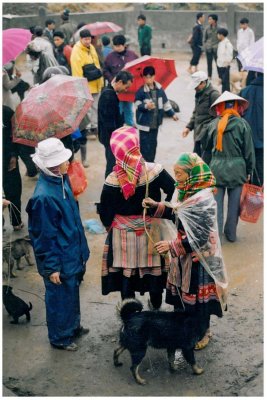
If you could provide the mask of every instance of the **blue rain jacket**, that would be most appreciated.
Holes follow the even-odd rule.
[[[59,272],[62,279],[71,277],[75,274],[81,274],[85,272],[85,265],[90,253],[81,220],[78,207],[69,184],[68,176],[61,179],[41,173],[33,195],[29,201],[26,210],[28,214],[28,224],[29,234],[32,242],[39,273],[45,278],[55,272]]]

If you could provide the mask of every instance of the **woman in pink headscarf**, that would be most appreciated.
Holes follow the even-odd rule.
[[[161,189],[166,195],[166,201],[170,201],[174,191],[174,180],[160,164],[145,162],[140,152],[139,141],[137,130],[132,127],[125,126],[113,132],[110,143],[112,151],[116,159],[116,164],[111,174],[107,177],[102,191],[99,212],[101,220],[108,232],[104,250],[102,268],[102,294],[106,295],[115,291],[120,291],[122,299],[132,297],[138,292],[142,295],[149,291],[151,304],[154,309],[160,308],[162,301],[162,292],[166,285],[166,280],[169,267],[164,257],[153,250],[153,244],[145,232],[145,226],[151,233],[151,216],[146,216],[144,225],[142,201],[147,196],[161,201]]]

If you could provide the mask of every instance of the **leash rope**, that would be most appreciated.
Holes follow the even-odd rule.
[[[149,239],[153,244],[154,245],[155,243],[153,239],[148,231],[146,224],[146,219],[147,209],[148,208],[144,207],[143,212],[143,220],[145,232]],[[149,184],[147,172],[146,165],[144,164],[145,175],[146,181],[146,185],[145,198],[147,198],[149,193]]]

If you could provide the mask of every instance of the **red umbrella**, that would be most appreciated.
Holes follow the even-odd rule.
[[[62,75],[55,75],[44,83],[32,89],[27,96],[18,106],[12,119],[13,131],[13,142],[34,146],[40,141],[52,137],[62,138],[75,131],[86,114],[93,102],[93,98],[89,92],[88,87],[88,83],[86,79]]]
[[[166,89],[169,84],[178,76],[175,66],[175,61],[170,59],[164,59],[148,56],[144,56],[125,64],[123,69],[128,71],[132,74],[134,78],[133,83],[127,91],[127,93],[123,93],[118,96],[121,101],[129,101],[133,102],[135,98],[135,94],[142,85],[144,85],[144,81],[142,75],[143,69],[147,66],[153,66],[155,69],[155,80],[162,85],[163,89]]]
[[[93,36],[96,36],[101,35],[107,33],[118,32],[122,30],[123,28],[118,25],[114,24],[116,23],[109,22],[105,21],[107,22],[97,22],[88,24],[82,27],[78,32],[78,34],[81,30],[86,29],[88,29]]]
[[[27,45],[31,40],[32,35],[30,31],[26,29],[13,28],[9,29],[3,30],[2,45],[2,63],[5,64],[14,59],[23,51],[24,51]]]

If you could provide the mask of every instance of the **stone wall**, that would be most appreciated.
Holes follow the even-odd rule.
[[[137,50],[137,29],[136,18],[141,11],[147,16],[147,22],[153,29],[153,40],[152,45],[154,51],[186,51],[190,52],[191,50],[186,40],[191,31],[195,21],[195,17],[197,12],[201,11],[201,4],[199,10],[193,11],[187,11],[175,10],[171,11],[163,10],[158,11],[152,10],[143,10],[143,3],[135,3],[133,7],[132,11],[119,10],[110,12],[96,12],[76,13],[71,15],[71,21],[76,24],[80,22],[111,21],[123,27],[123,33],[127,33],[133,40],[132,48]],[[205,11],[206,16],[210,13],[216,13],[219,17],[219,24],[229,30],[229,37],[235,46],[237,31],[239,27],[239,20],[243,17],[248,17],[250,21],[250,25],[254,31],[257,39],[263,36],[263,12],[259,11],[239,11],[234,3],[228,3],[226,11]],[[53,18],[58,26],[61,22],[59,15],[50,14],[46,16],[40,12],[40,15],[18,16],[14,16],[8,17],[3,14],[3,29],[15,27],[26,28],[37,24],[44,26],[45,19],[49,18]]]

